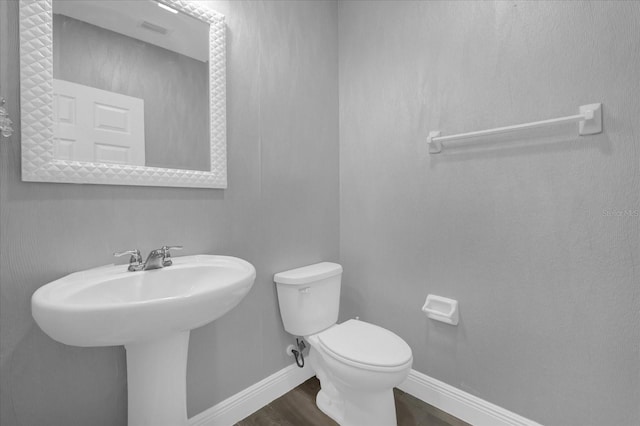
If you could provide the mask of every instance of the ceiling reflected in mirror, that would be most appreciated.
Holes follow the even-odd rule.
[[[151,0],[125,0],[113,1],[81,0],[53,0],[53,13],[63,15],[133,38],[146,42],[203,62],[208,62],[209,58],[208,40],[209,24],[193,17],[163,3]]]

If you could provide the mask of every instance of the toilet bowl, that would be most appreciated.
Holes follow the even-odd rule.
[[[357,426],[362,425],[381,426],[396,425],[396,417],[393,388],[405,380],[410,370],[412,363],[411,349],[403,340],[386,329],[359,320],[350,320],[307,338],[311,345],[310,356],[311,365],[321,383],[321,390],[316,399],[318,407],[338,423],[345,426]]]
[[[322,411],[342,426],[397,426],[393,388],[406,380],[412,364],[412,350],[404,340],[390,331],[370,323],[353,319],[337,324],[342,267],[334,263],[324,262],[280,273],[273,276],[277,286],[279,304],[285,330],[294,335],[304,337],[310,344],[309,360],[311,367],[320,381],[321,389],[316,398],[316,404]]]

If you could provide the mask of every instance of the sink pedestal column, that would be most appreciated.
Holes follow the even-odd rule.
[[[185,426],[187,422],[186,399],[186,374],[189,331],[183,331],[150,341],[143,341],[125,345],[127,364],[128,396],[128,426]]]

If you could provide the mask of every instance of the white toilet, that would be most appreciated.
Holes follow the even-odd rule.
[[[280,310],[285,330],[293,335],[304,337],[310,344],[309,362],[321,384],[321,389],[316,398],[317,407],[342,426],[397,426],[393,388],[405,380],[412,365],[412,350],[404,340],[389,330],[366,322],[352,319],[337,325],[341,284],[342,266],[335,263],[324,262],[275,274]]]

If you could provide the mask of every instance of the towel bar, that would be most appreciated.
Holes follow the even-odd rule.
[[[435,154],[442,152],[443,148],[442,143],[444,142],[499,134],[560,124],[575,122],[579,122],[579,135],[588,135],[597,134],[602,132],[602,103],[597,103],[580,106],[579,114],[552,119],[484,130],[445,136],[440,136],[441,131],[433,131],[429,133],[427,140],[429,144],[429,154]]]

